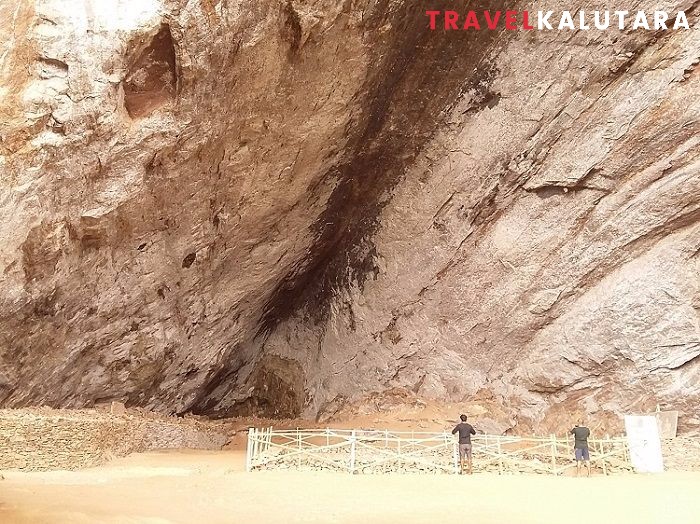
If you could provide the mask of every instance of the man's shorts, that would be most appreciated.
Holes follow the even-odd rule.
[[[589,461],[589,449],[587,448],[576,448],[575,451],[575,456],[577,461]]]
[[[459,444],[459,451],[460,459],[466,458],[471,459],[472,457],[472,445],[470,444]]]

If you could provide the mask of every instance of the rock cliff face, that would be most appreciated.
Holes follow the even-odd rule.
[[[586,413],[600,417],[662,406],[681,410],[681,428],[699,427],[700,377],[700,32],[696,31],[428,31],[426,8],[466,10],[464,1],[336,0],[146,0],[139,2],[84,0],[23,0],[0,3],[0,402],[3,406],[47,405],[77,407],[114,399],[167,412],[329,416],[348,406],[400,393],[438,401],[478,402],[498,412],[498,428],[548,427],[565,414]],[[698,2],[684,1],[667,10],[684,10],[694,25]],[[493,10],[519,7],[492,0],[482,6]],[[558,1],[545,6],[549,10],[574,8]]]

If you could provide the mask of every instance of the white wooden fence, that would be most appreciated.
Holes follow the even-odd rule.
[[[259,469],[321,469],[359,473],[409,472],[458,473],[459,465],[456,438],[448,433],[402,432],[367,430],[308,429],[280,430],[251,428],[248,433],[246,464],[247,471]],[[568,437],[525,437],[490,435],[472,436],[474,471],[491,471],[503,474],[519,472],[561,474],[576,465],[573,459],[573,441]],[[607,438],[601,439],[588,439],[592,466],[600,468],[604,474],[619,471],[631,471],[626,438]]]

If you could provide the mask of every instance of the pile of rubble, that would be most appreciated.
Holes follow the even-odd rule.
[[[434,448],[427,452],[419,453],[408,451],[402,457],[393,450],[372,449],[365,447],[355,456],[353,472],[371,474],[402,473],[454,473],[454,454],[451,448]],[[289,469],[305,471],[350,471],[350,456],[348,448],[322,449],[308,449],[302,454],[291,448],[286,450],[280,449],[266,451],[268,455],[264,463],[254,468],[258,470],[282,470]],[[544,453],[521,453],[517,461],[504,459],[504,464],[500,464],[498,460],[481,457],[475,452],[473,468],[474,472],[503,473],[509,474],[532,473],[552,474],[551,457]],[[594,468],[607,474],[633,473],[633,467],[629,463],[608,456],[604,470],[601,463],[593,463]],[[557,469],[569,466],[573,469],[575,465],[574,459],[558,456],[556,462]]]
[[[363,449],[355,458],[353,472],[359,473],[451,473],[454,467],[453,463],[452,452],[445,450],[435,450],[430,456],[422,455],[416,460],[412,460],[410,456],[403,458],[397,456],[392,453],[388,455],[379,449],[375,450]],[[291,469],[305,471],[350,471],[350,457],[348,449],[325,449],[321,451],[310,451],[301,455],[295,454],[293,450],[285,451],[278,451],[271,455],[265,463],[255,469],[276,470]]]
[[[193,419],[160,416],[144,412],[120,410],[116,412],[93,410],[55,410],[47,408],[32,409],[14,409],[0,410],[0,469],[38,470],[75,469],[96,466],[116,457],[149,450],[182,448],[197,449],[221,449],[228,441],[227,436],[206,423]]]

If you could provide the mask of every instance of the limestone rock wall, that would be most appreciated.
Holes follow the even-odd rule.
[[[626,412],[651,411],[658,405],[680,410],[682,432],[698,426],[700,362],[700,149],[698,140],[700,39],[696,30],[658,35],[647,33],[534,33],[490,50],[482,62],[493,66],[493,76],[467,88],[447,116],[439,133],[426,145],[379,216],[371,277],[335,291],[322,322],[304,320],[308,307],[286,322],[262,345],[263,352],[301,359],[307,374],[307,413],[330,415],[347,403],[363,402],[368,393],[402,388],[425,398],[477,401],[511,414],[499,421],[502,428],[560,429],[578,416],[617,417]]]
[[[424,3],[395,0],[302,1],[150,0],[133,4],[87,0],[23,0],[0,3],[0,348],[0,402],[8,407],[47,403],[72,408],[112,399],[169,412],[330,416],[342,407],[397,390],[436,400],[474,400],[499,410],[501,428],[553,425],[575,413],[616,416],[627,410],[679,409],[680,429],[700,426],[699,211],[699,31],[427,32]],[[684,9],[695,24],[697,4],[684,0],[666,5],[668,11]],[[467,2],[433,1],[430,7],[464,9]],[[546,9],[575,9],[559,0]],[[654,10],[647,1],[624,8]],[[502,1],[491,0],[483,8],[503,9]]]
[[[323,209],[335,183],[326,173],[347,142],[347,131],[362,108],[356,97],[365,82],[368,57],[363,54],[359,12],[347,13],[334,2],[317,2],[300,11],[276,2],[159,2],[36,1],[2,2],[2,137],[0,141],[0,400],[11,407],[39,402],[72,407],[114,399],[179,412],[195,404],[211,379],[224,364],[236,358],[237,346],[257,333],[265,299],[286,274],[303,268],[314,234],[310,227]],[[306,41],[303,60],[296,53]]]

